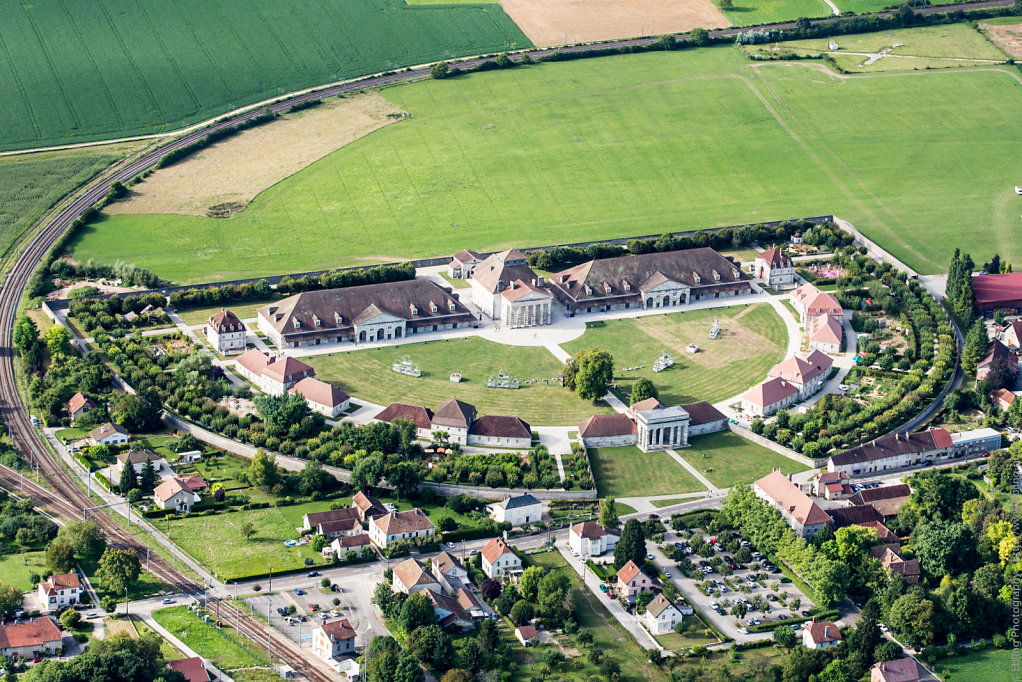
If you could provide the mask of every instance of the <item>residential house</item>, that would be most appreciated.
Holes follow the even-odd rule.
[[[977,364],[976,373],[977,380],[987,381],[993,389],[1001,388],[1005,386],[1013,386],[1018,372],[1018,355],[1016,351],[1011,350],[999,340],[993,340],[984,358]]]
[[[47,580],[40,582],[37,587],[39,599],[45,610],[58,610],[79,603],[84,589],[76,573],[53,575]]]
[[[201,502],[201,497],[187,485],[185,480],[176,477],[172,477],[160,483],[154,490],[153,497],[155,505],[161,509],[172,509],[179,513],[187,513],[191,511],[192,506]]]
[[[441,585],[430,573],[423,564],[416,559],[410,558],[398,564],[393,569],[392,589],[396,592],[401,592],[405,594],[411,594],[426,591],[441,592]]]
[[[837,500],[844,499],[850,496],[854,493],[851,483],[851,478],[845,471],[838,471],[836,472],[822,472],[813,480],[813,494],[828,500]]]
[[[875,663],[870,669],[870,682],[918,682],[923,679],[924,671],[914,658],[908,657]]]
[[[682,622],[683,618],[681,611],[677,608],[661,593],[656,596],[647,606],[645,614],[643,614],[644,624],[651,634],[656,635],[668,634],[673,632],[675,625]]]
[[[91,430],[88,437],[92,445],[106,445],[115,447],[126,445],[131,437],[128,431],[121,426],[108,422]]]
[[[221,353],[241,352],[246,346],[246,328],[240,319],[230,311],[222,307],[221,311],[210,316],[203,330],[205,337],[214,350]]]
[[[312,377],[301,378],[288,392],[301,394],[306,400],[311,410],[320,414],[330,419],[334,418],[350,408],[350,396],[339,388],[331,384]]]
[[[906,560],[900,554],[900,543],[892,543],[874,546],[870,548],[870,556],[879,560],[882,566],[889,575],[900,574],[906,584],[917,584],[921,577],[921,571],[919,561],[914,559]]]
[[[435,524],[418,508],[410,510],[390,512],[384,515],[370,518],[369,523],[369,536],[373,543],[382,548],[387,548],[391,543],[402,540],[410,540],[421,537],[429,537],[435,535]]]
[[[261,308],[257,312],[259,329],[279,348],[305,347],[342,342],[369,343],[397,339],[424,332],[470,327],[475,325],[476,319],[451,291],[426,278],[303,292]]]
[[[328,547],[323,550],[324,556],[335,554],[342,560],[345,558],[348,551],[354,551],[356,556],[361,556],[371,551],[371,543],[368,534],[357,534],[354,535],[335,537]]]
[[[434,431],[443,431],[447,433],[451,442],[467,445],[469,428],[476,419],[476,412],[475,407],[456,399],[450,399],[441,404],[431,421],[431,426]]]
[[[373,418],[378,421],[390,423],[398,419],[412,421],[416,426],[417,435],[426,438],[430,438],[432,433],[432,426],[433,412],[426,407],[401,403],[392,403]]]
[[[470,280],[472,301],[486,316],[494,320],[500,320],[505,327],[531,327],[550,324],[554,298],[544,282],[528,265],[526,258],[520,251],[512,249],[491,255],[473,268]]]
[[[784,519],[800,537],[809,538],[824,527],[833,523],[831,517],[797,486],[778,470],[774,471],[753,483],[753,490],[756,496],[778,509]]]
[[[585,521],[571,525],[569,529],[569,548],[578,555],[584,557],[600,556],[614,549],[619,538],[619,534],[608,530],[602,527],[594,521]]]
[[[79,392],[74,395],[67,403],[67,407],[70,420],[73,422],[79,417],[95,408],[96,406],[95,402],[91,399]]]
[[[791,296],[791,302],[800,315],[800,324],[805,325],[810,318],[825,314],[829,314],[835,317],[843,318],[844,313],[839,301],[830,294],[822,292],[812,284],[805,284],[794,291]]]
[[[487,505],[487,509],[492,519],[498,523],[510,523],[512,527],[520,527],[527,523],[534,523],[542,520],[542,503],[529,493],[506,497],[501,501]]]
[[[453,256],[448,266],[448,276],[454,279],[467,279],[471,277],[474,268],[483,261],[482,255],[469,250],[462,250]]]
[[[1022,319],[1016,319],[997,329],[995,333],[995,338],[1010,349],[1017,352],[1022,350]]]
[[[167,662],[167,667],[180,672],[185,676],[187,682],[210,682],[210,676],[201,657],[196,656],[188,658],[171,661]]]
[[[1000,388],[991,392],[991,399],[994,405],[1003,410],[1008,411],[1017,396],[1012,392],[1005,388]]]
[[[836,354],[840,352],[843,336],[843,326],[840,319],[829,313],[810,318],[807,328],[810,348],[826,353]]]
[[[158,475],[165,473],[169,473],[171,469],[165,458],[161,455],[151,450],[145,449],[121,453],[117,457],[117,466],[119,474],[122,474],[129,462],[137,474],[141,474],[147,461],[151,463],[154,470]]]
[[[548,281],[552,292],[563,303],[567,314],[635,308],[646,309],[681,306],[700,300],[718,299],[749,294],[752,290],[748,278],[733,261],[710,248],[703,248],[658,252],[592,260],[556,274]]]
[[[754,271],[756,276],[764,281],[765,285],[772,288],[793,284],[794,280],[794,268],[792,260],[784,251],[775,246],[758,254],[754,261]]]
[[[832,622],[822,621],[818,622],[814,619],[802,628],[802,642],[805,647],[812,649],[822,649],[837,646],[841,643],[842,637],[838,626]]]
[[[454,628],[462,632],[473,629],[475,623],[471,615],[463,609],[457,598],[442,593],[438,591],[426,591],[425,595],[432,605],[436,621],[443,629]]]
[[[516,627],[514,631],[514,635],[523,646],[530,646],[538,641],[538,633],[535,627],[528,625],[530,626]]]
[[[740,404],[743,412],[758,417],[765,417],[798,402],[800,393],[798,387],[780,378],[772,378],[754,386],[740,396]]]
[[[871,506],[886,519],[896,516],[902,507],[908,500],[911,493],[910,487],[906,484],[896,484],[867,489],[862,489],[849,498],[849,503],[856,506],[865,505]]]
[[[40,617],[32,619],[8,624],[0,624],[0,655],[10,657],[16,656],[25,659],[48,655],[61,655],[63,651],[63,644],[61,631],[50,617]]]
[[[781,379],[796,387],[799,392],[799,400],[805,400],[811,397],[821,389],[834,360],[818,350],[813,350],[807,353],[798,353],[776,365],[768,372],[768,377]]]
[[[531,426],[519,417],[498,415],[484,415],[475,420],[468,429],[467,440],[468,445],[509,447],[527,449],[531,447],[532,441],[532,435]]]
[[[235,367],[241,375],[255,384],[261,391],[270,395],[281,395],[304,379],[315,375],[314,368],[296,359],[282,353],[272,354],[265,353],[256,349],[252,349],[237,359]]]
[[[639,593],[645,591],[652,591],[653,585],[651,578],[644,573],[633,561],[629,560],[617,573],[616,580],[616,592],[630,602],[634,602]]]
[[[447,592],[455,593],[469,582],[467,571],[459,560],[447,551],[443,551],[433,559],[431,566],[432,574]]]
[[[353,498],[352,503],[352,507],[356,509],[359,520],[365,524],[369,518],[386,515],[390,510],[381,501],[374,497],[367,495],[363,491],[359,491]]]
[[[320,528],[325,525],[331,528],[341,528],[332,524],[343,523],[350,532],[338,532],[330,538],[357,534],[361,533],[361,521],[358,509],[354,507],[307,513],[303,517],[301,531],[310,531],[316,534],[324,534]],[[357,531],[351,532],[352,527],[358,527]]]
[[[474,620],[479,620],[485,618],[495,617],[495,614],[489,606],[479,600],[474,594],[464,587],[459,587],[454,593],[459,604],[466,613]]]
[[[509,573],[517,572],[522,570],[522,561],[501,538],[492,538],[482,550],[481,564],[483,572],[490,578],[499,578]]]
[[[346,656],[351,657],[355,656],[355,640],[356,634],[347,618],[324,622],[320,627],[314,629],[313,634],[312,650],[314,654],[325,660],[336,659]]]

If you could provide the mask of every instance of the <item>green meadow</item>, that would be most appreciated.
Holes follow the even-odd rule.
[[[412,116],[344,147],[258,195],[245,211],[225,220],[172,215],[108,216],[83,231],[74,248],[76,258],[134,262],[177,282],[205,281],[213,272],[225,278],[289,272],[451,253],[463,248],[484,250],[633,235],[833,213],[850,222],[922,273],[941,272],[964,233],[978,262],[998,251],[1007,261],[1022,261],[1022,244],[1013,238],[1022,206],[1012,187],[1022,182],[1016,149],[1004,140],[1022,139],[1022,76],[1009,66],[841,76],[814,62],[749,63],[737,47],[627,55],[538,65],[389,88],[383,94]]]

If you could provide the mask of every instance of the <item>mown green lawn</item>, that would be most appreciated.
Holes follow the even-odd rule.
[[[36,574],[43,577],[46,572],[46,559],[44,551],[33,551],[27,552],[23,555],[17,551],[6,554],[0,556],[0,583],[14,587],[23,592],[31,591],[34,587],[29,578],[30,574]]]
[[[224,306],[209,306],[211,307],[187,309],[179,311],[179,315],[186,324],[191,325],[203,324],[207,322],[210,316],[219,312]],[[263,301],[259,302],[235,304],[225,306],[232,312],[242,320],[256,317],[256,311],[261,307],[267,305],[270,301]],[[254,328],[249,331],[255,331]]]
[[[631,497],[696,492],[705,488],[686,470],[664,451],[643,452],[634,446],[614,448],[593,448],[588,451],[598,492],[601,497]]]
[[[615,382],[629,396],[632,384],[641,376],[650,379],[658,389],[660,400],[668,405],[686,404],[704,400],[714,402],[734,397],[765,377],[770,367],[783,360],[788,341],[785,323],[768,304],[743,305],[589,323],[582,337],[561,346],[569,353],[594,347],[610,351],[614,358]],[[658,373],[652,370],[654,363],[661,351],[665,351],[674,359],[674,365]],[[719,319],[721,330],[716,340],[710,341],[708,335],[714,317]],[[687,353],[685,349],[692,342],[700,348],[696,354]],[[642,367],[627,371],[631,367]]]
[[[982,680],[986,682],[1007,682],[1018,678],[1013,673],[1013,658],[1011,650],[1000,650],[991,648],[981,651],[968,653],[960,656],[942,659],[936,664],[935,668],[938,673],[950,672],[952,680]]]
[[[423,7],[410,7],[402,0],[367,0],[341,3],[319,0],[297,3],[257,0],[243,3],[199,0],[101,0],[73,5],[57,0],[41,0],[6,6],[3,18],[5,57],[0,73],[0,90],[6,94],[0,117],[0,150],[111,138],[172,129],[287,92],[342,79],[441,59],[444,53],[461,56],[502,49],[507,41],[523,48],[532,44],[497,4]]]
[[[224,670],[241,667],[268,665],[268,661],[262,648],[246,638],[241,638],[230,628],[216,629],[214,622],[203,622],[197,614],[190,612],[185,605],[153,610],[153,619],[202,657],[215,662]]]
[[[807,470],[806,466],[729,431],[689,438],[690,447],[676,451],[717,487],[727,488],[737,484],[747,484],[770,473],[775,468],[781,468],[784,473],[795,473]]]
[[[577,424],[593,414],[610,412],[609,406],[579,399],[577,395],[555,383],[563,365],[544,347],[507,346],[476,338],[463,338],[345,352],[309,357],[304,360],[316,369],[317,377],[336,385],[357,398],[384,405],[395,402],[423,405],[435,411],[447,399],[456,398],[474,405],[479,415],[515,415],[534,426]],[[512,390],[487,387],[487,379],[504,369],[521,380],[521,388]],[[419,366],[423,376],[416,378],[392,371],[392,364],[406,355]],[[462,374],[461,383],[450,383],[450,375],[456,371]],[[530,379],[546,379],[548,383],[523,384]]]

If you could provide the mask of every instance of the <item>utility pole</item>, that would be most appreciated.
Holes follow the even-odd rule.
[[[149,570],[150,550],[150,549],[147,545],[146,552],[146,571],[148,574]]]
[[[234,606],[236,610],[236,628],[239,635],[240,635],[240,604],[238,598],[238,584],[236,581],[235,588],[235,602]]]

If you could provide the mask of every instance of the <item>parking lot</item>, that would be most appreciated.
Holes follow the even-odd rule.
[[[685,597],[691,603],[720,631],[740,642],[770,637],[770,632],[751,632],[747,630],[749,626],[795,618],[802,618],[814,605],[801,591],[785,579],[777,568],[774,573],[761,567],[766,558],[760,557],[748,564],[738,564],[731,552],[716,547],[713,556],[730,558],[736,567],[729,576],[721,575],[710,563],[713,557],[704,557],[690,551],[687,555],[699,570],[701,562],[705,565],[697,580],[684,575],[673,561],[651,541],[647,541],[647,550],[653,557],[653,562],[674,584]],[[677,544],[684,548],[688,544],[682,535],[665,526],[665,548]],[[730,612],[737,602],[745,603],[747,613],[740,618]],[[700,587],[706,580],[712,583],[709,593],[704,593]],[[799,607],[793,611],[790,607],[792,599],[800,599]],[[756,552],[755,548],[748,544],[749,552]],[[766,577],[754,578],[765,573]],[[705,532],[697,531],[705,537]]]

